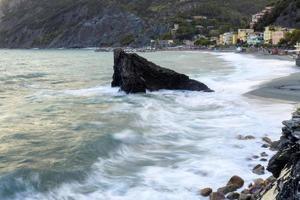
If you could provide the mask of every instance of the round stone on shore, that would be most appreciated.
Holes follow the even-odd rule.
[[[234,175],[236,176],[231,177],[227,184],[227,186],[230,185],[235,185],[237,188],[238,189],[242,187],[243,187],[244,183],[244,181],[241,177]]]
[[[200,195],[206,197],[207,197],[214,191],[210,188],[205,188],[200,190]]]
[[[224,194],[223,194],[219,192],[214,192],[210,194],[210,200],[224,200],[225,198]]]
[[[259,164],[260,165],[255,166],[252,171],[254,174],[261,175],[265,174],[265,167]]]

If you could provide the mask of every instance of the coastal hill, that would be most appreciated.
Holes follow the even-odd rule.
[[[84,47],[107,46],[143,46],[149,44],[150,39],[166,39],[170,38],[170,31],[175,24],[179,24],[178,37],[181,39],[188,39],[196,33],[213,36],[225,31],[229,31],[238,27],[245,27],[249,22],[251,15],[262,9],[267,5],[274,2],[274,0],[209,0],[109,0],[35,0],[0,0],[0,48],[54,48],[65,47],[69,48]],[[201,27],[201,30],[196,29],[195,27]]]
[[[256,26],[257,31],[258,30],[263,30],[264,27],[269,25],[272,24],[278,26],[292,28],[300,28],[300,0],[279,0],[274,4],[274,8],[271,14],[265,15],[259,22]]]

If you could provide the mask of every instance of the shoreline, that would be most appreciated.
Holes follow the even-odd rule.
[[[300,67],[298,68],[297,68],[296,64],[292,67],[298,70],[299,69],[299,71],[291,73],[290,75],[272,79],[257,86],[257,88],[250,91],[244,94],[245,96],[252,97],[259,97],[267,99],[280,100],[292,102],[296,103],[300,102]],[[274,59],[288,61],[293,61],[292,57],[286,56],[270,55],[270,57],[267,57],[260,54],[250,54],[259,58],[268,59]]]

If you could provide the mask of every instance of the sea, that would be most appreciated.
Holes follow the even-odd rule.
[[[0,200],[7,200],[201,200],[207,199],[198,195],[200,188],[211,187],[215,190],[225,185],[231,176],[240,175],[248,185],[255,178],[271,176],[268,172],[263,176],[253,175],[252,168],[258,164],[267,165],[267,163],[251,158],[265,151],[270,157],[275,153],[261,147],[264,143],[261,138],[267,136],[274,140],[280,137],[283,120],[289,119],[297,104],[290,102],[244,95],[264,82],[299,71],[294,62],[245,54],[196,51],[169,51],[145,53],[138,54],[157,64],[185,74],[208,85],[215,93],[164,90],[142,94],[126,94],[117,88],[111,88],[113,69],[113,52],[95,52],[89,49],[75,50],[54,49],[50,50],[5,50],[0,50]],[[256,137],[252,140],[237,140],[238,135],[246,136],[251,135]]]

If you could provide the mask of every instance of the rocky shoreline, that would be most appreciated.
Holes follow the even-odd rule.
[[[272,151],[278,151],[269,161],[266,169],[273,174],[265,180],[261,178],[255,179],[251,184],[246,187],[244,185],[244,180],[240,177],[236,175],[231,178],[225,186],[214,191],[210,188],[204,188],[199,191],[200,196],[209,197],[210,200],[221,200],[225,199],[234,200],[299,200],[300,198],[299,186],[300,180],[300,109],[292,114],[292,119],[283,121],[282,135],[279,141],[273,141],[267,137],[261,138],[264,142],[261,148],[268,148]],[[257,175],[261,175],[265,174],[265,167],[259,164],[253,168],[252,172]],[[258,159],[267,161],[266,157],[268,156],[264,151],[258,156],[254,156],[248,159]],[[255,136],[238,136],[238,140],[250,140],[255,139]]]

